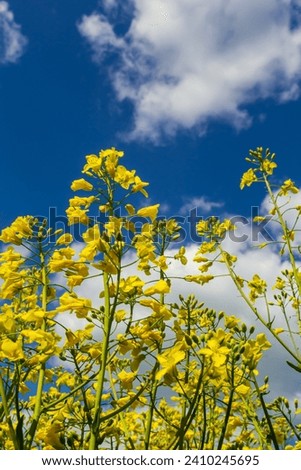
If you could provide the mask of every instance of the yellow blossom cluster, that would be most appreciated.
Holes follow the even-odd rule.
[[[284,396],[268,403],[269,378],[261,379],[259,362],[271,344],[263,332],[247,326],[233,313],[217,312],[201,302],[204,285],[214,280],[218,274],[210,272],[216,262],[226,270],[250,309],[292,355],[294,362],[288,364],[297,371],[301,372],[298,348],[291,350],[283,338],[295,338],[296,334],[286,321],[283,328],[276,323],[273,307],[279,308],[285,318],[285,307],[289,304],[300,324],[299,288],[301,281],[300,271],[294,260],[293,238],[284,230],[284,241],[292,266],[274,280],[274,302],[268,300],[268,284],[258,273],[248,280],[236,274],[237,257],[222,248],[226,234],[235,229],[230,219],[220,220],[214,217],[198,222],[197,231],[205,240],[197,247],[193,260],[200,272],[189,274],[186,247],[179,245],[180,228],[175,219],[162,220],[159,216],[159,204],[143,205],[138,197],[147,197],[147,184],[132,170],[119,163],[124,153],[112,147],[87,156],[82,177],[72,182],[70,190],[84,192],[71,198],[66,212],[69,226],[66,234],[31,216],[19,217],[1,232],[0,280],[0,449],[41,450],[132,450],[153,449],[196,450],[300,449],[301,429],[292,418],[301,412],[296,400],[293,411]],[[271,177],[276,166],[273,154],[258,147],[250,156],[255,168],[243,174],[241,188]],[[171,268],[176,261],[186,268],[182,278],[185,291],[189,282],[196,282],[199,295],[178,295]],[[280,187],[277,198],[297,192],[294,183],[287,179]],[[80,241],[73,236],[73,228],[82,229],[84,224]],[[262,301],[268,310],[266,318],[259,308]]]

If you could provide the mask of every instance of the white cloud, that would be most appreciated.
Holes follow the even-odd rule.
[[[14,15],[9,6],[8,2],[4,1],[0,1],[0,64],[13,63],[17,62],[18,60],[23,54],[28,41],[26,37],[21,33],[21,27],[14,20]]]
[[[224,202],[218,202],[209,200],[207,197],[203,196],[199,197],[195,197],[188,199],[186,199],[186,201],[180,209],[180,214],[187,215],[188,212],[195,208],[199,209],[204,213],[208,213],[212,211],[212,209],[215,209],[220,208],[224,206]]]
[[[94,54],[93,56],[94,60],[100,61],[105,53],[110,49],[124,49],[124,41],[116,37],[112,27],[106,20],[106,19],[97,14],[93,14],[89,16],[84,16],[81,22],[78,27],[80,32],[83,36],[88,37],[92,47]]]
[[[110,10],[117,6],[117,0],[103,0],[103,5],[106,10]]]
[[[272,98],[281,102],[298,98],[301,72],[301,34],[300,3],[293,0],[254,0],[248,3],[237,0],[213,0],[206,2],[195,0],[131,0],[133,18],[128,32],[120,38],[106,17],[96,12],[82,18],[79,24],[79,31],[91,45],[94,57],[100,61],[106,52],[114,51],[119,54],[119,64],[115,61],[110,71],[112,83],[119,101],[128,99],[134,104],[134,119],[131,138],[159,139],[161,132],[172,135],[179,129],[197,128],[199,132],[204,132],[209,121],[213,119],[222,119],[239,129],[249,125],[252,119],[246,110],[246,105],[258,99]]]

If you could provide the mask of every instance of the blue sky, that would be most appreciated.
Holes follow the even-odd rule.
[[[298,165],[301,105],[299,94],[301,71],[301,46],[299,20],[301,5],[298,1],[275,0],[244,2],[244,7],[238,0],[205,2],[206,6],[199,8],[200,1],[136,0],[119,2],[111,0],[12,0],[0,2],[0,109],[1,201],[0,218],[2,227],[18,215],[30,213],[46,215],[50,204],[62,212],[68,203],[70,181],[78,176],[86,154],[111,146],[125,150],[129,167],[136,168],[139,174],[151,183],[150,192],[152,200],[170,206],[170,213],[178,211],[185,201],[196,197],[224,203],[230,212],[249,215],[250,202],[257,204],[262,198],[262,189],[240,192],[239,179],[246,166],[244,159],[249,149],[261,145],[270,147],[278,154],[279,162],[278,176],[298,178]]]
[[[249,217],[251,206],[261,205],[265,195],[260,185],[241,191],[239,185],[241,174],[248,168],[244,159],[249,149],[259,146],[270,147],[278,156],[277,178],[281,180],[290,177],[300,186],[301,58],[301,0],[212,0],[208,3],[197,0],[22,0],[0,1],[0,155],[1,161],[0,184],[0,227],[6,227],[16,216],[30,214],[47,216],[49,207],[57,207],[58,213],[63,214],[71,194],[69,187],[72,179],[79,178],[85,155],[113,146],[126,152],[125,166],[136,169],[142,179],[150,182],[149,191],[152,203],[160,202],[169,216],[183,213],[183,206],[198,206],[199,214],[220,211]],[[261,263],[268,277],[275,273],[276,261],[268,263],[262,258]],[[206,295],[212,301],[214,293]]]

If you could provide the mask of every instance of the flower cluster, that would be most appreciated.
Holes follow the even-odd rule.
[[[86,450],[107,449],[300,449],[300,430],[285,399],[267,403],[268,379],[260,384],[259,367],[264,351],[271,347],[264,333],[248,327],[236,316],[208,309],[197,297],[180,295],[175,303],[175,288],[170,266],[175,262],[188,265],[185,246],[173,251],[173,242],[178,239],[180,228],[175,220],[159,220],[159,204],[144,205],[138,197],[148,197],[145,182],[132,170],[119,163],[124,153],[113,148],[86,157],[82,177],[72,182],[71,190],[78,193],[70,199],[66,212],[70,228],[83,227],[81,242],[75,242],[72,234],[48,227],[47,220],[40,221],[31,216],[19,217],[1,232],[0,239],[4,245],[0,255],[0,449]],[[208,272],[217,260],[228,268],[240,291],[254,311],[257,300],[266,299],[266,282],[257,275],[248,281],[240,278],[234,272],[236,257],[223,250],[222,243],[227,232],[234,229],[230,221],[213,218],[198,224],[198,233],[205,237],[194,258],[200,269],[200,274],[183,275],[183,285],[194,281],[201,287],[215,278]],[[289,295],[296,300],[295,268],[277,277],[275,289],[281,291],[276,300],[282,308]],[[259,167],[243,177],[242,187],[260,179],[259,171],[270,177],[276,165],[268,152],[264,158],[258,150],[253,156]],[[287,180],[281,187],[280,196],[295,192],[294,185]],[[133,222],[133,216],[142,221],[138,231]],[[275,331],[271,317],[271,331],[280,338],[281,330]],[[95,223],[95,211],[100,215]],[[297,404],[293,413],[300,412]]]

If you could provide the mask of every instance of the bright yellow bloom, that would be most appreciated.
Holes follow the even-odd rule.
[[[157,282],[157,283],[150,287],[145,290],[144,293],[146,295],[163,294],[169,293],[170,291],[170,285],[164,280],[162,279]]]
[[[219,329],[212,338],[208,340],[205,348],[200,349],[199,354],[201,354],[209,357],[215,367],[219,367],[225,364],[230,350],[227,346],[223,346],[222,344],[224,341],[226,335],[223,330]]]
[[[156,219],[158,212],[158,211],[160,204],[155,204],[155,205],[144,207],[140,209],[137,211],[137,215],[143,217],[148,217],[150,218],[152,222]]]
[[[114,181],[115,181],[120,184],[121,188],[128,189],[130,185],[134,183],[135,170],[130,170],[132,171],[127,170],[124,166],[120,165],[118,165],[115,172],[114,177]]]
[[[101,169],[102,162],[103,160],[102,158],[92,154],[93,155],[87,155],[86,158],[87,163],[85,165],[83,169],[83,173],[90,174],[90,171],[88,170],[91,170],[96,173]]]
[[[74,293],[65,292],[60,298],[60,306],[56,309],[58,312],[71,311],[75,311],[77,318],[85,318],[92,306],[92,303],[90,299],[79,297]]]
[[[74,191],[81,190],[87,191],[91,191],[93,189],[93,185],[89,182],[82,178],[76,180],[74,180],[71,185],[71,189]]]
[[[127,314],[127,312],[123,309],[121,309],[116,311],[114,317],[116,322],[118,323],[125,319],[125,318]]]
[[[209,242],[203,242],[200,246],[197,253],[202,254],[203,254],[216,251],[217,246],[215,241],[211,241]]]
[[[277,289],[282,290],[286,285],[286,281],[280,277],[277,277],[276,282],[273,287],[273,289]]]
[[[13,247],[9,246],[4,252],[0,253],[0,263],[4,262],[12,262],[17,261],[17,262],[21,260],[21,254],[14,249]]]
[[[1,293],[2,299],[12,299],[20,289],[22,289],[24,285],[27,273],[25,270],[19,272],[11,270],[11,272],[7,266],[1,266],[1,276],[6,280],[1,286]],[[2,268],[7,268],[5,275]]]
[[[8,306],[4,306],[2,307],[3,313],[0,314],[0,333],[4,332],[5,333],[11,333],[15,332],[16,326],[15,315],[12,309]]]
[[[12,361],[16,361],[22,359],[24,359],[24,355],[22,347],[22,342],[19,340],[15,342],[8,338],[7,338],[0,342],[0,359],[4,359],[2,358],[8,359]]]
[[[241,395],[246,396],[250,393],[250,386],[244,385],[245,384],[240,384],[240,385],[236,387],[236,392]]]
[[[109,223],[108,221],[105,225],[106,232],[108,236],[108,237],[115,236],[115,237],[120,234],[123,226],[123,222],[121,218],[112,216],[109,217]]]
[[[106,159],[108,158],[112,158],[117,157],[118,159],[121,157],[123,157],[124,153],[123,151],[119,151],[114,148],[116,147],[112,147],[110,148],[105,150],[101,150],[101,151],[99,154],[99,156]]]
[[[213,279],[215,277],[209,274],[207,275],[188,275],[183,278],[188,282],[195,282],[202,285],[206,283],[207,283]]]
[[[89,218],[87,215],[88,210],[86,209],[82,209],[79,207],[74,207],[72,206],[66,209],[66,213],[68,218],[68,225],[72,225],[74,224],[81,223],[85,225],[89,225]]]
[[[84,276],[77,274],[73,274],[69,275],[68,273],[67,278],[67,285],[72,288],[76,286],[80,286],[85,278]]]
[[[21,245],[23,239],[29,239],[33,236],[32,226],[34,218],[31,216],[25,216],[21,217],[17,217],[13,223],[8,227],[2,230],[0,240],[5,243],[12,243],[16,245]]]
[[[259,275],[255,274],[252,279],[252,280],[248,282],[248,287],[250,288],[250,292],[249,296],[252,301],[253,301],[258,297],[262,295],[266,292],[267,285],[265,280],[261,279]]]
[[[65,233],[58,238],[56,242],[56,245],[60,245],[61,244],[65,245],[69,244],[73,242],[73,236],[69,233]]]
[[[93,202],[97,199],[94,195],[87,197],[82,197],[76,196],[73,198],[69,199],[69,205],[72,207],[79,207],[83,206],[86,209],[88,209]]]
[[[31,309],[30,309],[26,312],[22,314],[22,320],[26,321],[27,322],[35,322],[37,326],[41,326],[45,317],[49,318],[54,316],[57,313],[54,311],[46,311],[38,307],[35,308]]]
[[[131,204],[127,204],[126,203],[125,208],[130,216],[136,215],[135,214],[135,209],[133,205]]]
[[[298,189],[294,184],[294,183],[291,179],[287,179],[289,180],[284,181],[279,191],[279,196],[285,196],[290,192],[296,194],[300,191]]]
[[[131,190],[133,193],[140,192],[146,197],[148,197],[148,194],[144,188],[145,187],[149,185],[149,183],[147,182],[143,182],[140,178],[140,177],[136,175],[134,178],[134,183],[132,186]]]
[[[100,157],[104,159],[106,171],[107,171],[111,178],[114,178],[115,173],[117,165],[118,165],[119,158],[123,156],[125,152],[119,151],[118,151],[113,147],[110,149],[102,150],[100,153]]]
[[[271,175],[273,174],[273,169],[277,167],[277,164],[274,162],[267,159],[264,159],[262,163],[262,168],[261,168],[266,174]]]
[[[155,300],[151,299],[141,299],[139,303],[144,306],[151,308],[153,311],[152,317],[159,318],[164,320],[168,320],[172,317],[172,313],[171,312],[167,307],[167,306]]]
[[[186,250],[184,246],[181,246],[177,254],[174,255],[174,259],[176,259],[180,260],[181,264],[186,265],[188,261],[186,255],[185,257]]]
[[[168,269],[168,266],[166,257],[164,255],[160,255],[162,256],[158,256],[154,261],[154,264],[160,268],[160,270],[165,271]]]
[[[36,437],[43,442],[43,450],[61,450],[65,449],[65,445],[63,443],[64,438],[63,435],[64,427],[63,423],[57,421],[53,421],[44,422],[44,426],[39,429],[37,433]]]
[[[69,247],[68,248],[64,248],[59,250],[55,250],[49,262],[49,267],[51,272],[59,272],[64,269],[69,269],[73,267],[74,263],[72,259],[75,253],[75,251]]]
[[[57,342],[62,338],[53,332],[47,332],[41,329],[29,330],[31,329],[25,329],[21,331],[21,335],[28,339],[28,343],[38,343],[37,351],[44,353],[44,359],[47,359],[47,356],[52,356],[58,353]]]
[[[132,387],[132,383],[136,376],[137,375],[133,372],[127,372],[124,370],[122,370],[118,375],[118,377],[120,380],[123,387],[124,388],[128,390]]]
[[[284,328],[274,328],[273,331],[274,334],[278,335],[284,332],[285,331]]]
[[[201,220],[197,223],[196,227],[197,233],[202,236],[203,235],[207,234],[206,233],[209,229],[209,221],[207,220]]]
[[[141,294],[142,292],[142,287],[143,287],[145,283],[137,276],[130,276],[125,279],[121,279],[119,286],[121,292],[126,295],[129,296],[136,294]]]
[[[253,169],[249,169],[248,171],[243,174],[241,180],[240,185],[240,189],[242,189],[246,186],[251,186],[252,183],[258,180],[255,173]]]
[[[171,378],[176,378],[177,372],[176,365],[180,362],[185,358],[185,352],[186,351],[182,350],[183,344],[179,341],[174,347],[169,349],[163,353],[158,355],[157,359],[161,367],[161,369],[157,372],[156,376],[156,380],[160,380],[163,377],[167,375]]]

